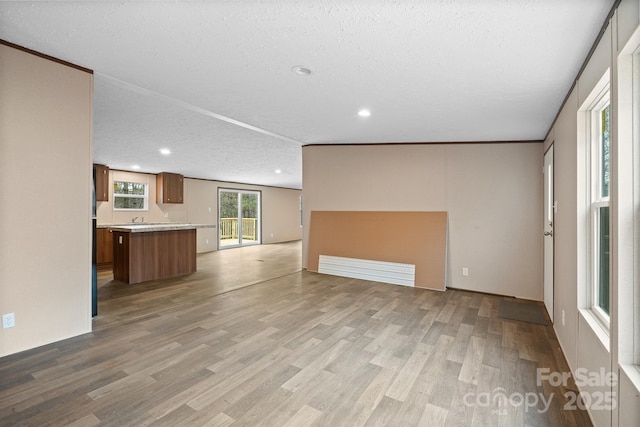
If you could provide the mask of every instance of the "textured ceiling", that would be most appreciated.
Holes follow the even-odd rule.
[[[171,171],[194,177],[297,188],[302,187],[301,146],[306,144],[404,142],[534,140],[543,139],[613,4],[614,0],[442,0],[402,1],[368,0],[350,1],[236,0],[232,1],[44,2],[0,2],[0,38],[5,40],[95,70],[94,160],[121,170],[138,163],[145,172]],[[309,76],[300,76],[290,70],[298,64],[313,70]],[[361,107],[371,109],[371,117],[361,118],[356,114]],[[162,146],[173,150],[168,158],[157,153]]]

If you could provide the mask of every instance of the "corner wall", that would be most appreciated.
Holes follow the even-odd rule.
[[[619,117],[631,116],[632,112],[619,99],[628,99],[627,87],[619,89],[618,67],[621,50],[634,34],[640,39],[640,2],[636,0],[622,0],[554,123],[544,145],[554,144],[555,195],[558,205],[554,229],[555,240],[554,265],[554,326],[558,339],[574,375],[578,369],[597,374],[601,371],[615,373],[617,380],[613,386],[582,384],[579,390],[593,398],[611,393],[613,397],[613,408],[603,407],[589,408],[589,414],[596,427],[640,425],[640,376],[633,358],[634,331],[638,321],[633,317],[638,308],[633,295],[637,290],[637,282],[633,275],[633,224],[629,220],[634,182],[632,173],[634,144],[629,123],[623,123]],[[588,146],[586,124],[588,101],[608,69],[611,98],[611,288],[610,327],[607,335],[590,314],[587,294],[589,245],[588,170]]]
[[[303,198],[305,229],[303,241],[303,267],[307,266],[309,220],[311,210],[353,211],[447,211],[449,215],[449,260],[447,286],[542,301],[542,175],[543,147],[541,143],[419,144],[327,146],[307,146],[303,148]],[[469,268],[469,276],[462,276],[462,267]]]
[[[0,167],[0,314],[15,313],[16,327],[0,330],[0,357],[91,331],[91,259],[92,105],[93,75],[0,43]]]

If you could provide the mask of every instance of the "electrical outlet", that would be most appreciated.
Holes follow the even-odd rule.
[[[209,243],[209,241],[207,238],[206,240],[206,245],[210,244]]]
[[[462,269],[462,275],[464,276],[468,276],[469,274],[469,269],[465,267],[463,268]]]
[[[561,317],[562,325],[565,326],[565,310],[563,309],[561,313]]]
[[[10,328],[15,326],[15,317],[14,313],[8,313],[10,314],[6,314],[2,315],[2,323],[3,329],[5,329]]]

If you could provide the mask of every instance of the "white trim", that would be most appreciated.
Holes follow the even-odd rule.
[[[640,25],[621,51],[617,59],[618,70],[617,128],[618,152],[616,176],[617,180],[616,216],[616,263],[615,267],[617,292],[617,333],[618,351],[617,360],[637,390],[640,390],[640,306],[640,119],[639,115],[640,111]]]
[[[579,313],[592,330],[608,353],[610,350],[610,338],[609,331],[600,321],[594,314],[594,310],[590,309],[579,309]]]
[[[624,374],[628,379],[630,383],[634,386],[636,390],[640,393],[640,368],[638,365],[634,365],[625,363],[619,363],[619,368]],[[622,378],[617,378],[619,382]]]
[[[609,187],[607,196],[602,196],[602,145],[602,112],[608,107],[610,111],[609,120],[609,149],[611,150],[611,104],[609,77],[609,71],[607,71],[585,103],[587,107],[585,114],[587,122],[585,139],[586,151],[586,184],[588,188],[586,206],[588,236],[587,245],[588,249],[586,261],[587,268],[586,277],[586,304],[585,308],[601,327],[610,329],[610,315],[604,312],[598,305],[600,276],[600,208],[609,207],[609,224],[611,224],[611,209],[610,204],[611,182],[611,151],[609,155]],[[609,313],[611,313],[611,292],[612,288],[611,271],[611,248],[609,254]],[[611,244],[611,226],[609,230],[610,246]]]
[[[143,211],[149,211],[149,185],[150,184],[136,181],[124,180],[113,180],[114,187],[117,182],[130,183],[136,184],[143,185],[145,190],[144,195],[128,194],[124,194],[116,193],[114,188],[112,191],[113,199],[113,211],[124,211],[128,212]],[[143,208],[116,208],[116,198],[126,198],[143,199]]]
[[[633,303],[633,351],[634,353],[633,362],[638,370],[640,363],[640,261],[640,117],[638,117],[640,113],[640,40],[638,40],[636,48],[632,55],[633,59],[631,82],[632,86],[631,124],[631,138],[630,140],[632,148],[632,179],[631,186],[633,189],[631,201],[631,212],[627,212],[631,217],[631,224],[633,240],[633,261],[631,264],[633,280],[632,305]],[[638,388],[640,384],[639,382],[633,384]],[[640,34],[640,26],[638,32]]]

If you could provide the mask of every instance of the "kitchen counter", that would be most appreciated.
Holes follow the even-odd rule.
[[[180,275],[189,274],[196,271],[196,228],[216,227],[212,226],[178,223],[132,223],[130,224],[116,224],[102,225],[101,228],[108,228],[113,237],[113,269],[114,279],[130,284]]]
[[[201,224],[179,223],[128,223],[124,224],[107,224],[97,225],[97,228],[107,228],[113,231],[117,231],[133,233],[146,232],[151,232],[175,230],[186,230],[204,228],[215,228],[215,225],[211,224]]]

